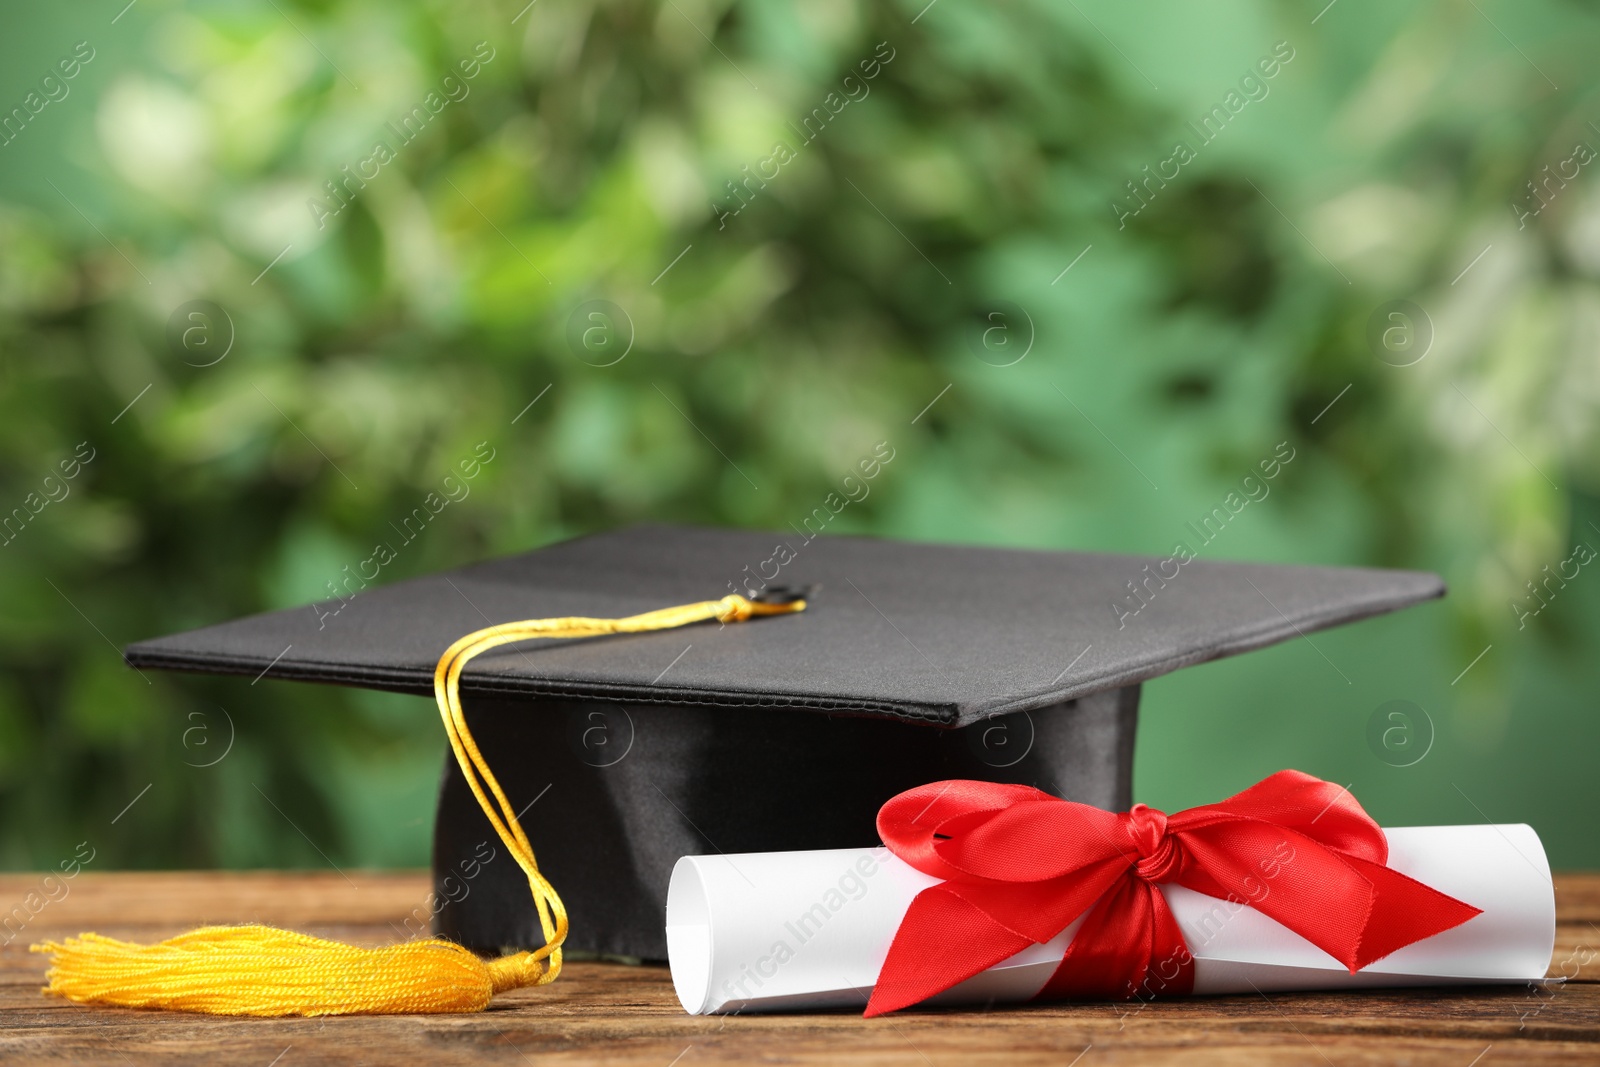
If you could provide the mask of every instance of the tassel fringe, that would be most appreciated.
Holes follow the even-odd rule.
[[[436,938],[368,950],[267,926],[205,927],[156,944],[141,945],[88,933],[64,941],[32,945],[32,951],[54,953],[46,991],[76,1001],[142,1008],[162,1008],[223,1015],[281,1016],[294,1015],[448,1013],[481,1011],[497,989],[536,983],[544,968],[526,952],[487,963],[457,944]]]

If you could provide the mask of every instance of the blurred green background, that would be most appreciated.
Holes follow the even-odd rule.
[[[1387,824],[1530,821],[1560,868],[1596,867],[1600,569],[1579,562],[1600,546],[1600,163],[1596,5],[1574,1],[1157,3],[559,0],[472,2],[102,0],[8,9],[0,39],[0,110],[12,116],[0,154],[0,513],[23,507],[0,550],[0,867],[54,867],[88,838],[96,867],[425,865],[443,738],[429,700],[280,683],[133,673],[116,652],[127,641],[319,598],[482,440],[497,451],[482,475],[383,571],[387,581],[643,519],[779,528],[801,519],[878,440],[897,448],[896,460],[835,526],[896,537],[1162,554],[1282,441],[1296,457],[1203,557],[1431,568],[1452,585],[1446,601],[1163,678],[1146,686],[1135,793],[1166,809],[1216,799],[1288,765],[1341,782]],[[326,186],[347,168],[371,176],[336,214]],[[1194,128],[1216,105],[1228,121],[1209,143]]]

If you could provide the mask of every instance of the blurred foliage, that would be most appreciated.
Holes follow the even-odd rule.
[[[1240,516],[1203,556],[1437,569],[1453,586],[1447,601],[1148,684],[1136,793],[1163,808],[1215,799],[1285,765],[1347,783],[1387,823],[1530,821],[1561,866],[1600,866],[1592,832],[1600,580],[1585,569],[1521,627],[1514,605],[1582,541],[1600,548],[1600,191],[1593,164],[1531,196],[1582,145],[1600,146],[1593,6],[1561,1],[1399,4],[1013,2],[618,0],[380,4],[374,0],[99,1],[7,13],[0,108],[25,107],[29,121],[0,151],[0,509],[31,512],[0,550],[0,867],[53,866],[88,837],[106,866],[424,864],[443,741],[427,700],[261,681],[135,674],[114,650],[130,640],[319,598],[482,440],[497,451],[480,478],[383,572],[386,581],[644,518],[781,528],[809,512],[856,459],[887,438],[901,457],[839,526],[907,538],[1163,554],[1280,440],[1297,450],[1269,499]],[[1393,698],[1427,709],[1431,748],[1415,766],[1392,767],[1367,746],[1368,717]],[[1192,128],[1282,41],[1294,54],[1209,144]],[[1369,340],[1390,301],[1412,301],[1421,360],[1405,367]],[[1196,156],[1120,225],[1118,208],[1182,138]],[[372,164],[380,139],[393,153],[335,215],[325,183]],[[82,40],[95,54],[69,81],[42,82]],[[225,315],[191,320],[192,301],[212,301]],[[94,457],[63,481],[80,441]]]

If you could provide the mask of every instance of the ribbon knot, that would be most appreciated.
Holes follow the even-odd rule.
[[[1128,812],[1118,816],[1127,834],[1133,841],[1139,857],[1133,868],[1139,877],[1148,883],[1160,883],[1174,880],[1182,864],[1182,854],[1174,837],[1167,833],[1168,818],[1165,813],[1142,804],[1137,804]]]
[[[870,1017],[919,1003],[1081,922],[1039,999],[1144,997],[1193,991],[1195,961],[1158,885],[1172,882],[1213,898],[1245,902],[1346,965],[1353,972],[1407,945],[1467,922],[1480,911],[1388,868],[1384,833],[1345,789],[1298,771],[1281,771],[1225,801],[1169,814],[1141,805],[1120,815],[1060,799],[1027,786],[964,781],[932,783],[895,796],[878,813],[881,840],[904,862],[942,881],[916,895],[897,931],[865,1013]]]

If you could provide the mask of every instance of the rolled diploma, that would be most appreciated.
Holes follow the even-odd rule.
[[[865,1006],[900,921],[917,893],[939,881],[909,866],[882,848],[683,857],[674,868],[669,888],[666,929],[672,978],[680,1002],[690,1014]],[[1527,825],[1387,828],[1390,867],[1483,911],[1459,927],[1412,944],[1354,974],[1321,950],[1258,911],[1171,884],[1160,886],[1195,959],[1195,994],[1444,984],[1525,982],[1544,978],[1553,953],[1555,920],[1553,889],[1547,859],[1536,833]],[[1042,990],[1082,921],[1081,917],[1049,942],[1028,948],[928,1002],[943,1005],[1026,1001]],[[962,931],[952,930],[953,956],[958,957]]]

